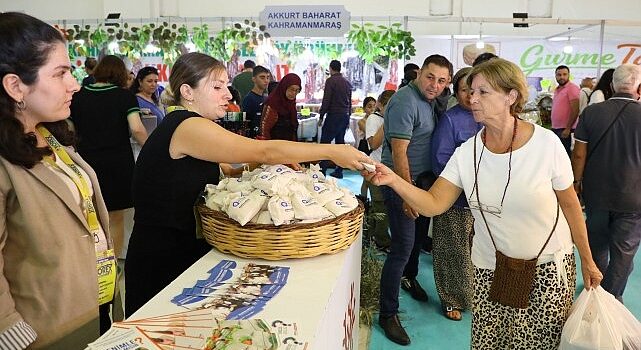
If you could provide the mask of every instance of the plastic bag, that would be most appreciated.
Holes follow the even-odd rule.
[[[562,332],[560,350],[641,350],[641,323],[625,308],[626,307],[600,286],[595,289],[583,290],[573,305]]]

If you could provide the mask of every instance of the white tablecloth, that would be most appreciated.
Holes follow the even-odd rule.
[[[271,261],[256,259],[245,259],[222,253],[214,249],[199,260],[129,318],[136,319],[183,311],[184,309],[170,302],[172,298],[186,288],[194,285],[196,281],[207,276],[207,271],[224,259],[234,260],[240,263],[249,262],[290,267],[288,281],[282,290],[267,303],[263,311],[252,317],[271,322],[278,319],[297,323],[299,327],[299,340],[308,342],[308,349],[320,350],[335,349],[354,349],[358,348],[361,238],[361,234],[347,250],[331,255],[324,255],[312,258]]]

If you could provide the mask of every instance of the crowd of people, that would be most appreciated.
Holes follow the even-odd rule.
[[[344,168],[359,171],[367,181],[362,193],[372,201],[368,228],[373,242],[387,253],[381,276],[379,325],[390,340],[404,346],[412,342],[398,316],[400,288],[408,291],[412,298],[426,303],[429,297],[418,281],[419,254],[426,238],[426,222],[433,220],[433,255],[436,289],[444,317],[461,321],[465,310],[472,310],[472,349],[536,348],[556,349],[574,297],[577,277],[574,249],[578,251],[584,288],[601,286],[621,301],[641,238],[640,151],[641,67],[627,64],[605,72],[596,84],[585,78],[580,87],[571,82],[570,67],[560,65],[555,71],[557,83],[552,110],[552,131],[519,118],[529,94],[525,76],[517,65],[490,53],[479,56],[472,66],[454,73],[452,63],[442,55],[429,55],[420,66],[408,63],[401,87],[362,102],[366,114],[361,126],[368,154],[343,144],[352,106],[352,85],[341,73],[341,62],[332,60],[320,110],[321,144],[298,142],[296,98],[302,87],[300,76],[289,73],[268,93],[272,72],[248,59],[242,72],[230,83],[224,63],[202,53],[184,53],[173,64],[168,86],[160,97],[157,69],[143,66],[134,77],[119,57],[110,55],[84,61],[89,75],[81,85],[75,80],[63,37],[57,29],[27,14],[0,12],[0,135],[0,202],[2,206],[0,241],[0,347],[4,349],[47,348],[68,349],[86,345],[108,329],[120,306],[116,266],[124,266],[126,291],[124,313],[130,316],[211,248],[197,237],[193,203],[206,184],[217,184],[230,163],[271,164],[319,161],[324,172],[334,163],[333,177],[342,178]],[[250,127],[245,136],[228,131],[216,122],[230,111],[245,111]],[[514,262],[530,266],[532,273],[517,292],[504,281],[523,277],[504,267]],[[131,239],[125,232],[125,210],[135,212]],[[143,126],[142,115],[153,115],[158,123],[152,132]],[[143,148],[135,160],[130,136]],[[97,272],[105,263],[112,267],[106,275]],[[375,164],[375,171],[365,170],[364,164]]]

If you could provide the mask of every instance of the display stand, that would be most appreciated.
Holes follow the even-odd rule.
[[[269,322],[277,320],[297,323],[299,334],[298,340],[308,342],[308,349],[356,349],[358,345],[360,278],[362,243],[360,235],[348,249],[333,255],[323,255],[311,258],[270,261],[259,259],[245,259],[223,253],[213,249],[189,268],[129,318],[137,319],[184,311],[185,309],[170,302],[173,297],[181,292],[183,288],[194,285],[197,280],[207,276],[207,271],[223,259],[234,260],[240,263],[251,262],[259,264],[268,264],[290,267],[288,281],[282,290],[268,302],[263,311],[254,316]]]

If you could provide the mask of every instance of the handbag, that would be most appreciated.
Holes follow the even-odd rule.
[[[493,245],[495,249],[495,256],[496,260],[493,280],[492,280],[488,297],[489,301],[496,302],[502,305],[522,309],[528,308],[529,303],[529,298],[533,285],[538,259],[549,242],[558,222],[560,209],[559,205],[557,200],[557,206],[555,222],[549,235],[546,241],[534,259],[521,259],[510,257],[498,250],[485,216],[483,206],[479,206],[479,210],[489,234]],[[479,196],[478,185],[478,171],[476,161],[476,138],[474,141],[474,155],[475,187],[477,202],[481,203]]]

